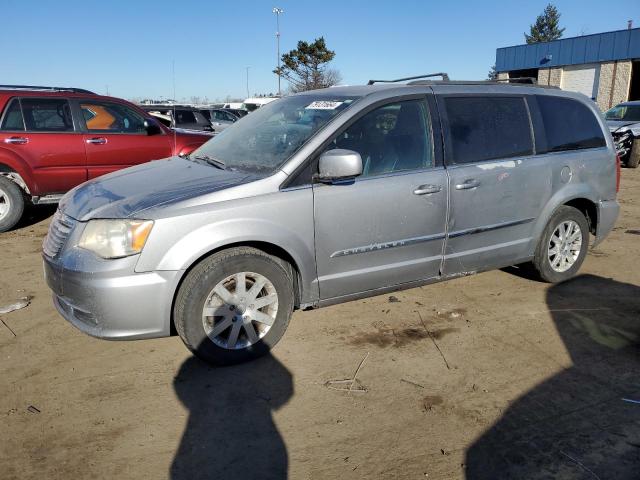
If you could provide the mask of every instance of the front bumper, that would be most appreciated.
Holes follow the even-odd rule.
[[[54,304],[60,314],[77,328],[85,333],[95,337],[116,340],[151,338],[169,336],[171,332],[171,311],[174,294],[183,271],[164,271],[141,273],[134,273],[136,257],[116,260],[117,268],[112,264],[102,272],[93,268],[82,271],[66,268],[63,262],[55,262],[44,255],[44,273],[47,284],[52,291]]]

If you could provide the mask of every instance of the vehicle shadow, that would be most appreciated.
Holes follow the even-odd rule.
[[[530,263],[523,263],[525,264],[514,265],[502,268],[501,271],[531,281],[542,283],[545,283],[540,277],[535,270],[534,266]]]
[[[47,204],[43,205],[27,205],[21,218],[19,221],[11,230],[16,230],[29,227],[34,225],[52,216],[56,212],[57,205],[53,204]]]
[[[254,479],[286,479],[288,470],[288,456],[285,443],[272,418],[272,412],[286,404],[293,394],[292,375],[276,358],[269,354],[247,364],[218,368],[212,367],[195,357],[190,358],[184,362],[174,380],[174,388],[179,398],[189,411],[189,416],[185,430],[170,470],[170,478],[174,480],[214,479],[218,480],[231,479],[237,480]]]
[[[593,275],[582,275],[572,280],[549,288],[547,294],[547,304],[558,332],[571,358],[573,365],[540,384],[512,403],[497,423],[482,435],[466,452],[466,479],[555,479],[560,478],[583,479],[640,479],[640,403],[632,403],[640,400],[640,287]]]

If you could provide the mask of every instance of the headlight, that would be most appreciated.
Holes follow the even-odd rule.
[[[137,220],[91,220],[88,223],[81,236],[78,246],[91,251],[103,258],[107,259],[124,257],[136,254],[141,252],[144,246],[153,226],[153,221]]]
[[[635,137],[640,137],[640,124],[636,124],[629,127],[629,128],[634,136]]]

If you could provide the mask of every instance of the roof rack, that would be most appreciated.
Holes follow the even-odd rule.
[[[403,78],[391,80],[369,80],[367,85],[372,85],[376,83],[394,83],[412,80],[428,78],[435,77],[441,77],[443,81],[449,81],[449,77],[447,73],[441,72],[439,73],[435,73],[429,74],[410,77]]]
[[[19,90],[42,91],[60,91],[77,93],[96,94],[93,92],[85,89],[70,87],[56,87],[44,86],[22,85],[0,85],[0,90]]]
[[[533,77],[519,77],[517,78],[489,80],[453,80],[445,81],[423,80],[409,82],[408,85],[497,85],[501,84],[515,86],[526,86],[550,89],[560,89],[556,86],[538,84],[536,79]]]

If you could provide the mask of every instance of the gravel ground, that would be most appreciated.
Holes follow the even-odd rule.
[[[39,250],[53,210],[38,209],[16,230],[1,235],[0,308],[24,296],[33,297],[28,307],[0,316],[5,325],[0,324],[0,477],[7,479],[142,479],[251,478],[330,479],[395,478],[404,479],[509,478],[640,479],[640,402],[640,379],[640,263],[638,256],[640,236],[629,231],[640,230],[640,171],[623,170],[622,214],[613,234],[589,255],[578,278],[563,285],[551,286],[531,280],[523,269],[512,268],[294,315],[287,334],[271,355],[245,365],[215,369],[191,357],[177,337],[135,342],[106,342],[83,335],[56,314],[43,279]],[[353,384],[331,382],[352,378],[360,365]]]

